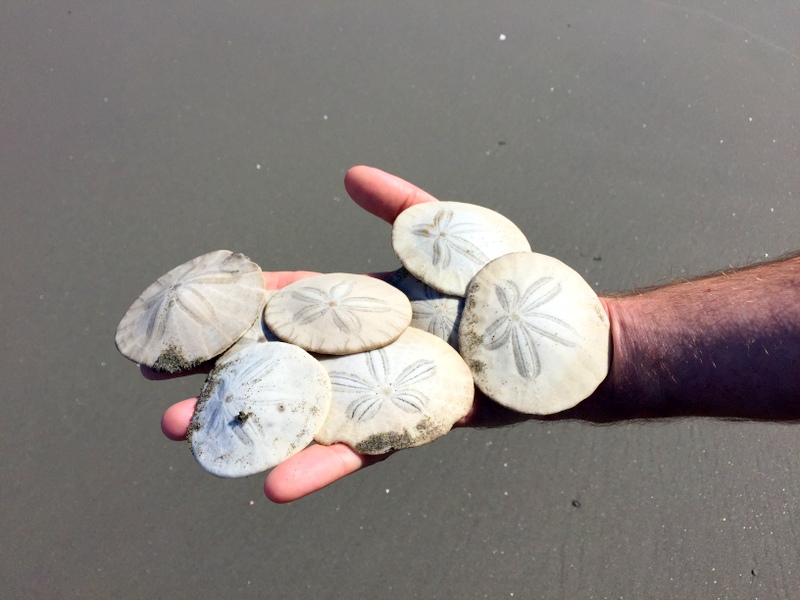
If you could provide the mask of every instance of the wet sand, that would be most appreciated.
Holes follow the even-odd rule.
[[[283,7],[250,2],[227,6],[180,2],[165,6],[41,3],[1,9],[0,214],[3,398],[0,585],[8,598],[242,597],[307,598],[793,598],[800,561],[795,523],[800,504],[800,437],[796,424],[687,418],[655,422],[530,421],[511,427],[456,431],[428,446],[408,450],[290,506],[273,505],[263,497],[261,475],[237,481],[216,479],[197,466],[186,444],[167,441],[158,421],[168,404],[199,392],[203,376],[149,382],[114,349],[114,329],[130,304],[157,276],[193,257],[221,247],[245,253],[267,269],[369,272],[395,269],[389,226],[360,211],[345,194],[341,177],[352,164],[370,164],[398,174],[443,199],[483,204],[508,216],[526,233],[535,250],[555,256],[580,272],[598,292],[628,289],[773,257],[800,247],[800,111],[800,13],[793,5],[741,1],[710,9],[705,3],[638,2],[481,5],[461,2],[365,5],[353,2]]]

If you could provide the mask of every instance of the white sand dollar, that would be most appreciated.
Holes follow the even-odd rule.
[[[411,305],[403,293],[381,280],[366,276],[342,273],[332,273],[299,280],[279,290],[268,304],[265,313],[266,324],[273,333],[284,341],[292,343],[312,352],[339,355],[365,351],[386,345],[397,338],[409,325],[412,314]]]
[[[315,433],[325,420],[330,404],[330,382],[326,372],[316,359],[298,347],[279,342],[271,342],[253,345],[240,351],[229,360],[220,362],[208,376],[198,401],[189,432],[189,441],[196,460],[209,472],[220,477],[242,477],[267,470],[298,452],[311,442]]]
[[[514,252],[529,252],[531,248],[523,233],[507,218],[494,211],[477,205],[455,202],[431,202],[414,205],[402,212],[393,223],[392,245],[403,266],[419,279],[444,293],[463,297],[470,279],[486,264],[497,257]]]
[[[459,332],[460,352],[471,369],[477,386],[492,399],[517,411],[533,414],[552,414],[572,407],[590,395],[605,378],[609,367],[609,320],[595,293],[579,274],[555,258],[535,253],[517,253],[504,256],[491,262],[478,273],[470,284]]]
[[[473,402],[474,388],[469,369],[456,351],[441,339],[421,330],[410,328],[393,343],[377,350],[341,357],[318,357],[330,376],[333,393],[329,416],[315,438],[321,444],[346,443],[361,454],[380,454],[427,443],[447,433],[455,422],[467,414]]]
[[[168,272],[147,288],[133,304],[120,322],[116,334],[116,344],[122,354],[135,362],[146,365],[157,371],[176,372],[190,369],[226,350],[253,324],[259,314],[265,294],[263,278],[260,267],[243,255],[224,250],[220,250],[200,256]]]
[[[267,327],[263,319],[263,313],[269,300],[276,292],[276,290],[266,290],[265,300],[257,318],[248,330],[229,348],[220,356],[219,361],[226,360],[238,352],[257,343],[264,343],[268,341],[279,341]]]
[[[401,291],[408,297],[412,307],[412,315],[411,326],[424,330],[446,341],[457,350],[458,346],[458,328],[464,303],[463,298],[442,293],[421,281],[409,273],[407,269],[401,267],[388,278],[387,282]]]

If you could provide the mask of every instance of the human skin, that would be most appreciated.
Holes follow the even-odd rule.
[[[656,288],[600,299],[610,318],[612,359],[608,376],[595,393],[572,409],[546,418],[514,413],[477,394],[471,413],[457,425],[492,427],[532,419],[580,419],[595,422],[693,415],[734,418],[789,420],[800,419],[800,255]],[[342,443],[329,446],[312,445],[274,468],[266,478],[264,489],[269,500],[282,503],[299,499],[386,457],[362,457]],[[390,223],[408,206],[437,199],[402,179],[368,166],[350,168],[345,177],[345,187],[357,205]],[[185,440],[196,402],[194,398],[174,404],[165,412],[161,423],[164,434],[172,440]],[[276,289],[313,274],[308,272],[264,272],[266,289]]]
[[[621,418],[694,415],[730,418],[793,420],[800,418],[800,257],[796,254],[778,260],[668,285],[617,298],[605,299],[611,320],[614,358],[609,386],[605,393],[609,402],[613,402]]]

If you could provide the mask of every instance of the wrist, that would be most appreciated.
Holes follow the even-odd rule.
[[[608,376],[588,403],[606,420],[649,417],[694,416],[782,420],[800,417],[800,307],[800,260],[796,257],[673,284],[622,297],[603,299],[611,325],[612,357]]]
[[[680,407],[675,405],[674,397],[663,379],[670,377],[662,350],[667,346],[665,322],[674,317],[663,311],[654,317],[646,304],[647,298],[636,296],[620,297],[601,297],[600,301],[606,311],[610,322],[609,341],[609,368],[608,375],[593,394],[576,407],[574,416],[596,422],[607,422],[626,419],[674,415],[681,412]]]
[[[564,415],[569,418],[578,418],[596,422],[607,422],[639,416],[642,411],[636,399],[642,396],[642,391],[637,389],[643,387],[639,380],[639,375],[630,358],[632,350],[629,346],[629,340],[633,337],[630,332],[636,319],[622,298],[600,297],[599,299],[608,316],[610,324],[609,335],[609,367],[607,376],[593,393],[576,407]],[[657,387],[650,382],[651,389]]]

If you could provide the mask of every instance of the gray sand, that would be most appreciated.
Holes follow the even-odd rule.
[[[159,275],[192,257],[220,247],[246,253],[265,268],[363,272],[395,269],[389,229],[348,201],[341,182],[346,168],[364,162],[401,175],[443,198],[487,205],[517,222],[536,251],[553,255],[582,273],[596,290],[631,288],[774,256],[799,247],[800,11],[791,3],[733,1],[720,6],[697,2],[525,3],[329,3],[278,7],[271,3],[14,3],[0,7],[0,133],[0,286],[3,405],[0,584],[7,598],[241,597],[314,598],[791,598],[800,566],[795,522],[800,506],[800,430],[796,425],[695,419],[599,426],[583,421],[533,421],[505,429],[459,430],[430,445],[405,452],[291,506],[274,506],[262,496],[262,477],[219,481],[196,465],[186,444],[167,441],[158,426],[167,405],[198,393],[203,377],[148,382],[114,348],[114,329],[130,303]]]

